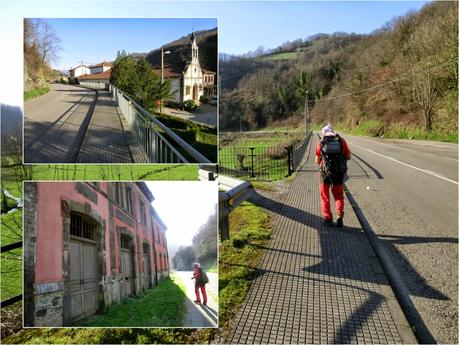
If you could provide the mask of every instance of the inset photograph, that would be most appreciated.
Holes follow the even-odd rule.
[[[24,163],[217,163],[217,126],[218,120],[217,73],[218,39],[217,18],[155,18],[141,19],[109,18],[101,19],[81,18],[24,18]]]
[[[24,327],[218,327],[217,222],[218,182],[180,181],[156,181],[152,182],[24,182],[24,298],[23,303]]]

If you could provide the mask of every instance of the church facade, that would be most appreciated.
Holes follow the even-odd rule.
[[[201,68],[199,60],[199,48],[196,41],[196,37],[193,32],[190,37],[189,47],[186,62],[171,64],[164,64],[163,68],[164,78],[170,80],[171,82],[172,101],[176,103],[181,104],[188,100],[193,100],[199,103],[202,96],[210,97],[216,94],[216,73]]]

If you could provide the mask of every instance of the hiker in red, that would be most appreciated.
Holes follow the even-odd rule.
[[[193,264],[194,270],[192,279],[195,279],[195,290],[196,298],[195,303],[201,303],[200,295],[199,291],[200,289],[203,299],[203,304],[207,306],[207,298],[205,286],[205,282],[203,280],[203,274],[202,269],[199,263],[195,263]]]
[[[332,130],[334,129],[329,124],[322,128],[322,137],[316,148],[316,162],[320,168],[320,184],[321,210],[324,221],[324,225],[328,226],[332,226],[332,214],[330,208],[330,186],[334,198],[337,215],[337,219],[336,226],[340,228],[343,227],[344,206],[344,195],[343,184],[344,176],[347,170],[346,161],[351,158],[351,152],[346,141]]]

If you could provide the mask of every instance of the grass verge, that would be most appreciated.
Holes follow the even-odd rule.
[[[133,298],[128,298],[119,304],[110,306],[106,312],[94,316],[80,323],[79,326],[92,327],[179,327],[183,325],[183,318],[185,314],[185,296],[184,287],[174,279],[168,278],[160,282],[156,287],[144,292],[140,296]]]
[[[394,139],[426,140],[457,143],[458,141],[458,133],[442,133],[440,129],[434,129],[431,131],[427,131],[419,127],[407,127],[400,124],[391,124],[385,127],[384,123],[378,120],[368,120],[360,122],[358,126],[351,128],[342,123],[338,123],[334,126],[337,131],[355,135],[364,136],[389,138]],[[320,130],[319,126],[314,129]]]
[[[47,93],[51,90],[50,89],[49,87],[42,87],[38,88],[34,88],[28,91],[24,91],[24,101],[27,101],[34,98],[38,97]]]
[[[271,227],[269,214],[261,208],[247,201],[230,213],[229,219],[230,227],[230,239],[222,242],[220,246],[219,285],[220,311],[220,326],[224,328],[234,316],[245,297],[253,279],[261,256],[261,251],[260,247],[271,237]]]

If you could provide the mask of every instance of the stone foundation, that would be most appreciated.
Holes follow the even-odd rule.
[[[34,326],[38,327],[63,326],[63,282],[54,282],[52,283],[35,284],[35,315]]]

